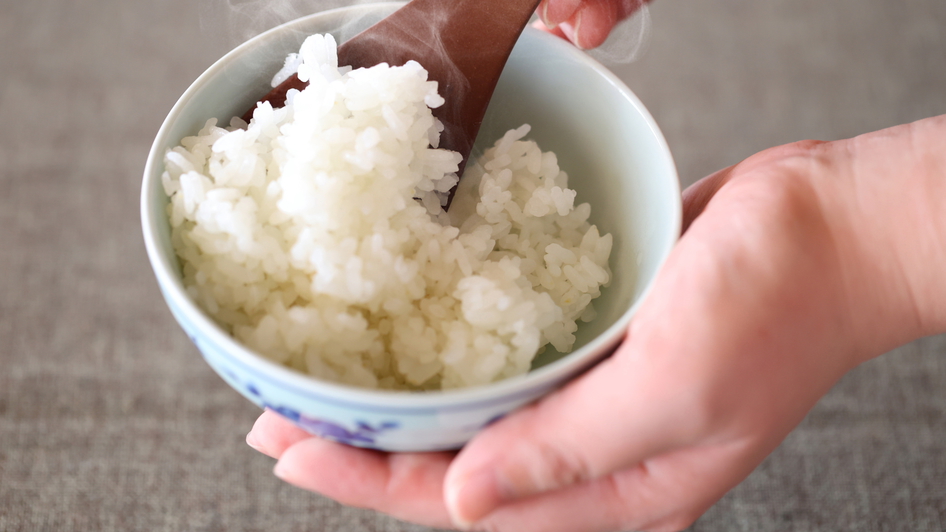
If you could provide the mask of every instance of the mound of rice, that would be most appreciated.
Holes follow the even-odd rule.
[[[367,69],[338,68],[333,37],[315,35],[286,64],[310,84],[303,92],[293,91],[285,108],[259,104],[249,125],[233,118],[228,128],[217,127],[215,118],[166,154],[163,183],[170,200],[168,212],[187,292],[217,321],[245,345],[271,359],[321,378],[359,386],[392,389],[446,389],[482,384],[528,372],[534,356],[549,344],[562,353],[572,350],[578,321],[594,319],[592,301],[611,277],[608,261],[612,240],[588,223],[590,205],[574,205],[575,195],[553,154],[524,139],[528,125],[509,132],[468,168],[448,214],[442,207],[447,193],[456,183],[459,154],[438,148],[440,125],[430,110],[444,103],[424,69],[414,61],[396,69],[383,64]]]

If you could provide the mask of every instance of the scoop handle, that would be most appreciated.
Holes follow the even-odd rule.
[[[515,44],[540,0],[415,0],[342,45],[339,51],[339,63],[355,66],[370,66],[383,62],[393,65],[401,65],[411,59],[417,60],[429,73],[429,78],[439,83],[438,90],[447,102],[433,112],[444,125],[440,146],[460,153],[464,157],[460,169],[461,174],[470,153],[497,82]]]

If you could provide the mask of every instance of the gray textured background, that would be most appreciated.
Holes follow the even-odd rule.
[[[424,531],[370,512],[347,508],[280,483],[271,474],[272,461],[250,450],[242,441],[258,412],[210,372],[164,307],[145,257],[138,219],[139,178],[151,140],[174,101],[204,68],[247,35],[309,7],[290,1],[141,0],[0,0],[0,245],[0,531]],[[615,68],[653,112],[675,154],[684,185],[768,146],[806,138],[835,139],[946,112],[946,1],[938,0],[656,0],[650,44],[640,61]],[[946,336],[920,340],[861,367],[842,380],[774,454],[695,525],[693,531],[946,531]]]

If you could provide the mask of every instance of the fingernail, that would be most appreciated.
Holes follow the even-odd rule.
[[[265,454],[262,447],[255,437],[252,430],[247,435],[245,439],[247,445],[257,451]]]
[[[581,44],[580,32],[581,28],[582,17],[582,13],[583,12],[579,11],[575,18],[575,23],[574,21],[572,40],[576,47],[583,50],[586,48]]]
[[[554,28],[558,24],[551,22],[548,16],[548,2],[544,2],[539,12],[539,17],[545,26],[550,29]]]
[[[582,0],[548,0],[544,5],[544,16],[539,14],[550,28],[554,27],[570,19],[582,5]],[[554,3],[554,9],[549,6]]]
[[[470,529],[472,525],[486,516],[504,502],[505,498],[499,488],[495,475],[487,471],[482,471],[465,478],[449,482],[445,494],[446,503],[448,511],[455,526],[464,530]]]
[[[580,38],[579,33],[581,21],[581,14],[579,13],[575,18],[574,22],[564,22],[559,25],[559,28],[568,40],[573,44],[580,49],[584,49],[580,43]]]
[[[288,472],[287,468],[283,465],[281,461],[276,463],[273,470],[273,474],[278,478],[282,480],[286,481],[288,476]]]

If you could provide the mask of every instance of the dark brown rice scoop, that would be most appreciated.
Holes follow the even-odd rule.
[[[409,60],[415,60],[428,71],[430,79],[438,82],[440,94],[446,103],[433,111],[444,126],[439,147],[459,152],[462,156],[458,176],[463,172],[493,92],[513,47],[538,4],[540,0],[413,0],[389,16],[340,45],[338,51],[340,66],[369,67],[383,62],[393,66],[401,66]],[[301,90],[306,84],[294,74],[261,99],[278,108],[285,105],[287,92],[293,88]],[[252,116],[253,108],[242,117],[248,122]]]

